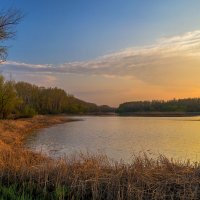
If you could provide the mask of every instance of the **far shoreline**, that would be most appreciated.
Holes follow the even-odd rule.
[[[200,116],[200,112],[128,112],[124,113],[119,113],[118,116],[124,116],[124,117],[128,116],[132,117],[130,116],[137,117],[189,117]]]
[[[112,112],[114,113],[96,113],[78,114],[70,114],[65,116],[70,117],[85,117],[89,116],[105,117],[138,117],[189,117],[200,116],[200,112],[131,112],[117,113]]]

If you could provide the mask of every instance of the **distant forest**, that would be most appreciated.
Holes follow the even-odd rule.
[[[95,104],[86,102],[79,99],[67,93],[62,89],[56,87],[54,88],[49,88],[41,87],[24,82],[6,81],[3,76],[0,76],[0,118],[7,118],[11,116],[16,117],[31,117],[37,114],[98,114],[112,112],[115,110],[107,105],[98,106]]]
[[[125,113],[145,112],[200,112],[200,98],[188,98],[186,99],[175,99],[167,101],[162,101],[164,100],[158,101],[160,100],[146,101],[136,101],[124,103],[119,105],[118,109],[115,111],[122,114]]]

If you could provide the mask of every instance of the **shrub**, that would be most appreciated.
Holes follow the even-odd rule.
[[[31,107],[27,105],[26,105],[22,111],[21,116],[22,117],[30,118],[36,115],[37,114],[35,110]]]

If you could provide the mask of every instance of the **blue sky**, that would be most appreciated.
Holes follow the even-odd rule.
[[[32,1],[22,0],[1,0],[1,7],[4,9],[12,7],[21,9],[25,14],[23,21],[17,28],[18,32],[15,42],[10,40],[9,59],[34,63],[60,63],[72,61],[92,59],[127,47],[138,46],[150,44],[154,42],[161,37],[175,35],[189,31],[199,29],[199,24],[200,14],[199,10],[200,6],[200,1],[196,0],[191,1],[185,0],[169,0],[165,1],[151,0],[59,0],[36,0]]]
[[[157,78],[151,78],[154,77],[163,76],[167,69],[169,74],[176,72],[177,74],[179,69],[169,72],[170,67],[163,67],[167,62],[162,59],[159,68],[155,65],[148,68],[142,64],[152,59],[161,60],[159,52],[161,50],[166,53],[173,45],[170,39],[175,40],[178,50],[184,50],[179,47],[182,42],[189,44],[188,38],[196,43],[194,55],[198,53],[199,38],[200,22],[200,0],[165,0],[167,1],[157,0],[56,0],[1,0],[1,10],[5,10],[11,8],[21,9],[25,15],[24,19],[17,27],[17,34],[14,40],[9,40],[4,44],[9,45],[7,63],[1,66],[5,73],[11,72],[17,80],[24,80],[47,86],[59,86],[81,98],[98,103],[98,104],[107,103],[111,105],[116,105],[121,102],[130,100],[139,99],[168,98],[188,96],[193,96],[198,94],[196,90],[190,93],[179,86],[181,81],[185,80],[184,75],[187,74],[184,69],[178,85],[174,81],[170,79],[170,83],[163,83]],[[175,55],[173,55],[171,66],[183,65],[181,62],[188,63],[181,58],[174,60]],[[151,48],[151,59],[145,53],[145,48]],[[188,53],[188,56],[191,51],[191,46],[187,45]],[[136,70],[135,65],[143,66]],[[132,91],[133,86],[135,87],[137,92]],[[160,50],[155,54],[155,48]],[[196,63],[195,57],[191,62]],[[194,82],[193,86],[200,86]],[[165,88],[170,84],[172,88]],[[127,55],[132,56],[130,61]],[[94,83],[91,88],[91,81]],[[177,52],[173,48],[172,52]],[[182,93],[177,93],[177,91],[182,91]],[[139,92],[142,88],[143,93]],[[146,90],[150,91],[147,95]],[[177,65],[177,61],[181,63]],[[187,64],[191,67],[191,63]]]

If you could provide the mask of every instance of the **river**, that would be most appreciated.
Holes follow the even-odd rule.
[[[189,159],[192,161],[200,160],[200,117],[127,117],[111,116],[107,117],[91,116],[78,117],[73,117],[82,120],[67,123],[44,129],[31,136],[27,141],[27,146],[36,151],[40,151],[52,157],[56,158],[65,155],[70,155],[75,153],[84,152],[105,154],[109,157],[115,160],[123,160],[126,162],[130,162],[135,154],[136,155],[146,152],[151,157],[157,157],[160,153],[170,158],[184,160]]]

